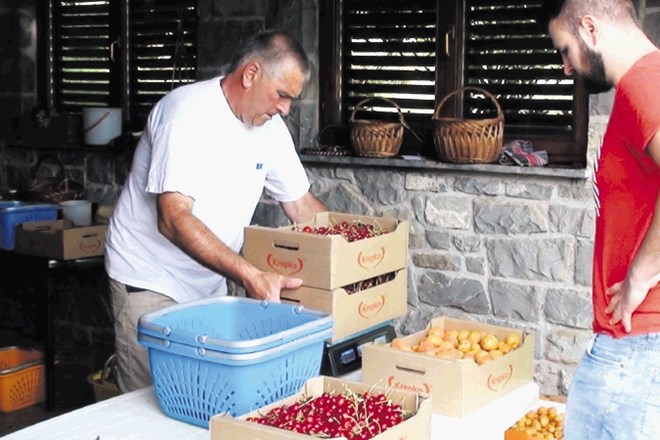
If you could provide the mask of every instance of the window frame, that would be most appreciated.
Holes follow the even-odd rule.
[[[140,115],[136,118],[133,111],[133,105],[131,77],[133,66],[132,52],[135,45],[134,39],[131,33],[131,0],[109,0],[110,18],[109,28],[110,42],[116,41],[119,53],[109,74],[110,92],[108,99],[108,106],[122,108],[123,121],[125,129],[132,131],[142,131],[147,115]],[[46,109],[52,113],[61,112],[79,114],[80,110],[69,110],[63,111],[56,102],[56,84],[55,35],[54,0],[39,1],[37,7],[37,67],[37,104],[40,109]],[[197,62],[197,43],[195,35],[192,56],[194,60],[191,73],[186,81],[174,81],[174,87],[196,80]],[[195,21],[194,32],[197,32],[195,13]],[[196,2],[191,3],[197,8]]]
[[[319,115],[320,131],[331,128],[333,132],[326,140],[330,143],[349,146],[349,126],[347,106],[342,96],[342,83],[344,74],[342,70],[343,0],[321,0],[319,19]],[[464,86],[464,71],[466,27],[465,0],[443,1],[437,0],[438,16],[436,23],[436,52],[435,105],[451,91]],[[546,136],[532,135],[524,137],[534,143],[536,149],[544,149],[548,151],[551,166],[582,168],[586,167],[588,138],[588,95],[581,81],[575,80],[572,108],[573,122],[571,135]],[[429,123],[424,126],[413,127],[419,132],[425,133],[424,142],[420,144],[411,136],[405,134],[401,154],[421,154],[422,156],[435,158],[436,154],[433,146],[431,122],[429,117]],[[459,117],[462,101],[456,98],[454,103],[446,103],[451,116]],[[446,57],[438,55],[445,52],[445,33],[455,36],[449,41],[449,47],[453,56]],[[507,135],[505,120],[504,141],[520,138],[519,134]]]

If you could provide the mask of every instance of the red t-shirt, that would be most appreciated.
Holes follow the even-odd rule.
[[[620,322],[614,326],[609,324],[610,317],[605,311],[609,298],[606,294],[607,287],[624,279],[630,265],[650,225],[660,190],[660,168],[647,153],[645,149],[651,139],[660,129],[660,88],[657,83],[660,78],[660,51],[655,51],[645,56],[626,72],[617,85],[613,107],[596,164],[594,189],[597,209],[594,256],[593,283],[594,331],[606,333],[618,337],[626,335]],[[632,334],[660,332],[660,285],[652,289],[632,317]]]

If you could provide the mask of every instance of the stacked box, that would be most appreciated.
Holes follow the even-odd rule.
[[[219,414],[211,418],[210,425],[210,440],[233,439],[254,439],[287,440],[318,438],[312,436],[274,427],[259,424],[245,420],[249,417],[262,415],[275,408],[285,405],[290,405],[299,401],[304,397],[316,397],[325,392],[336,394],[341,394],[347,390],[361,394],[368,391],[374,393],[384,392],[388,399],[397,404],[407,411],[413,411],[414,415],[400,423],[375,436],[372,440],[429,440],[431,436],[431,398],[417,393],[394,390],[362,383],[327,377],[319,376],[308,380],[299,393],[235,418],[227,414]]]
[[[16,226],[15,237],[15,252],[28,255],[41,256],[61,260],[70,260],[104,255],[105,234],[108,225],[97,225],[85,227],[73,227],[71,221],[66,219],[49,221],[24,223]]]
[[[303,279],[303,286],[297,289],[283,291],[281,295],[283,301],[299,303],[310,308],[326,311],[332,314],[334,322],[333,342],[406,314],[407,308],[407,290],[408,222],[392,218],[357,215],[333,212],[319,213],[311,222],[276,228],[257,226],[246,226],[243,251],[245,259],[261,270],[274,272]],[[306,229],[317,230],[322,227],[330,227],[343,222],[350,224],[361,223],[373,225],[377,236],[350,241],[340,235],[324,235],[302,231]],[[364,283],[370,284],[367,288],[362,288]]]
[[[517,334],[521,342],[519,347],[497,358],[480,365],[471,360],[451,360],[391,347],[391,344],[366,344],[362,350],[362,378],[365,383],[378,383],[404,390],[412,390],[431,394],[433,398],[433,412],[454,417],[462,417],[532,381],[534,346],[534,337],[532,333],[524,332],[520,330],[445,317],[440,317],[431,320],[426,329],[403,338],[406,345],[414,346],[427,336],[429,327],[438,327],[448,330],[478,330],[493,334],[501,340],[511,333]]]
[[[332,342],[336,342],[345,338],[393,319],[406,313],[407,307],[407,269],[401,269],[394,274],[392,280],[379,284],[367,289],[352,293],[343,288],[328,290],[302,286],[298,289],[282,291],[281,300],[288,303],[299,303],[308,308],[324,311],[332,314],[334,324]]]

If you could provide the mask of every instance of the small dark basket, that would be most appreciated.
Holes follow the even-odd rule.
[[[82,199],[85,197],[85,189],[81,184],[66,177],[63,164],[53,155],[47,154],[41,157],[33,167],[31,171],[31,179],[28,185],[27,190],[30,200],[35,201],[53,203],[57,204],[63,201]],[[57,167],[57,175],[49,177],[44,177],[39,174],[40,169],[47,159],[55,163]]]
[[[434,143],[440,160],[448,162],[467,164],[492,163],[498,160],[502,149],[504,120],[502,109],[494,96],[487,91],[478,87],[466,86],[455,90],[444,97],[438,105],[432,118],[434,125]],[[441,108],[449,98],[466,90],[472,90],[482,93],[493,102],[497,110],[496,118],[480,119],[464,119],[444,117],[439,116]]]
[[[87,377],[87,381],[92,387],[96,403],[117,396],[121,394],[116,381],[116,358],[113,353],[106,361],[102,370],[97,371],[88,375]]]

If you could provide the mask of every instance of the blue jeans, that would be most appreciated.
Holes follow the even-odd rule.
[[[635,336],[616,339],[604,334],[595,335],[573,377],[568,394],[565,419],[565,440],[660,440],[660,333]]]

